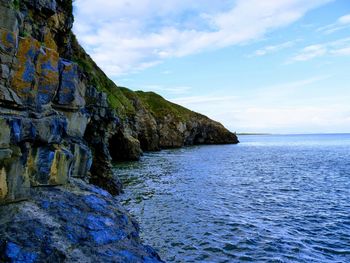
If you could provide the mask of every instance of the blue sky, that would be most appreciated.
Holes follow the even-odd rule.
[[[97,63],[118,85],[137,90],[155,91],[169,100],[204,114],[223,123],[230,130],[240,132],[304,133],[350,132],[350,0],[344,0],[224,0],[220,1],[204,0],[120,0],[116,1],[104,0],[98,1],[98,6],[94,0],[75,0],[75,23],[74,30],[80,42]]]

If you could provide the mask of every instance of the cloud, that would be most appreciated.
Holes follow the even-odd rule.
[[[76,0],[75,5],[75,11],[76,21],[74,30],[82,44],[95,60],[111,77],[144,69],[156,65],[169,58],[179,57],[238,44],[246,43],[260,38],[270,31],[287,26],[301,18],[307,12],[333,0],[271,0],[267,1],[255,0],[224,0],[219,2],[208,0],[140,0],[136,1],[124,0],[115,1],[101,0],[98,4],[92,0]]]
[[[266,46],[262,48],[255,51],[250,57],[260,56],[264,56],[270,54],[286,49],[292,47],[296,44],[297,41],[289,41],[275,45],[272,45]]]
[[[324,55],[333,56],[349,56],[350,54],[350,38],[344,38],[338,40],[324,43],[320,44],[311,45],[303,48],[289,61],[287,63],[295,62],[300,61],[306,61],[319,57],[326,56]]]
[[[349,96],[343,98],[323,97],[315,98],[314,105],[310,107],[310,100],[306,104],[294,105],[284,105],[280,100],[279,105],[273,98],[263,97],[257,94],[249,97],[240,97],[238,96],[226,99],[221,96],[203,96],[173,99],[171,101],[202,113],[222,123],[232,131],[243,132],[271,132],[275,133],[298,132],[338,132],[340,131],[345,132],[350,130],[350,108],[348,104]]]
[[[318,32],[322,32],[326,34],[330,34],[335,32],[338,31],[349,28],[350,26],[350,14],[348,14],[338,18],[336,22],[323,27],[318,28],[317,31]]]
[[[281,83],[273,85],[267,87],[263,87],[259,89],[255,92],[256,96],[263,97],[268,97],[271,102],[273,100],[278,101],[283,101],[287,99],[288,101],[288,97],[292,96],[297,93],[315,84],[319,83],[332,77],[334,76],[330,75],[321,75],[319,76],[314,76],[309,78],[283,83]]]
[[[170,100],[173,102],[202,113],[220,122],[233,131],[244,132],[279,132],[283,133],[290,132],[337,132],[341,131],[345,132],[350,130],[350,109],[349,105],[350,95],[342,94],[333,94],[326,97],[321,91],[317,96],[319,89],[319,83],[333,76],[328,75],[323,76],[316,76],[285,83],[280,83],[266,87],[262,87],[255,91],[248,94],[233,96],[227,96],[220,94],[212,94],[200,96],[182,97]],[[313,94],[315,95],[311,98],[306,94]]]
[[[295,61],[305,61],[318,57],[325,55],[327,53],[327,49],[326,45],[311,45],[302,49],[293,59]]]
[[[348,131],[350,127],[349,108],[344,105],[330,104],[331,105],[319,106],[304,106],[296,108],[294,107],[285,107],[281,106],[275,107],[253,107],[243,108],[233,112],[232,114],[225,114],[221,116],[221,120],[225,120],[226,123],[233,123],[230,126],[238,127],[242,132],[279,132],[283,133],[288,132],[294,133],[307,132],[317,132],[321,131],[325,132]],[[231,116],[237,116],[234,118]]]

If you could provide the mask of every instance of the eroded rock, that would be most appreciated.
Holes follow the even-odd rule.
[[[142,245],[140,241],[138,224],[132,219],[118,201],[107,192],[78,180],[72,180],[71,185],[66,187],[50,188],[38,188],[32,189],[32,197],[30,201],[9,205],[0,209],[0,262],[7,262],[131,262],[151,262],[155,263],[162,262],[156,252],[148,246]]]

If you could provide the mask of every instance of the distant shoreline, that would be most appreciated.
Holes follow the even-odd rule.
[[[284,133],[286,134],[282,133],[234,133],[238,136],[242,136],[259,135],[284,136],[304,135],[349,135],[350,133]]]
[[[235,134],[239,136],[246,135],[273,135],[275,134],[267,133],[237,133]]]

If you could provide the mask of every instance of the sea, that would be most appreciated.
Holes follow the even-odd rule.
[[[123,181],[125,192],[119,198],[132,215],[140,224],[142,241],[156,249],[164,261],[169,262],[327,262],[350,262],[350,134],[314,134],[312,135],[249,135],[239,136],[240,144],[232,145],[196,146],[144,154],[139,162],[119,163],[115,165],[115,171]]]

